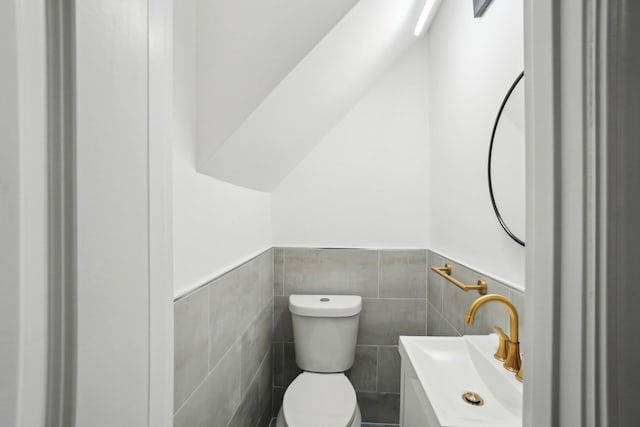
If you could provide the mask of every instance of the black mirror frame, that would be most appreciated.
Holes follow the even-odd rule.
[[[498,208],[494,195],[492,183],[491,167],[492,157],[492,151],[494,143],[494,140],[501,116],[510,96],[524,76],[524,71],[522,71],[510,87],[499,109],[492,131],[488,159],[488,182],[491,201],[494,211],[501,226],[504,230],[515,242],[524,247],[525,243],[522,239],[518,238],[509,228],[502,217]]]

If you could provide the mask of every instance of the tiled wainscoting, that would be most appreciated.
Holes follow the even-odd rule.
[[[273,363],[273,413],[275,417],[279,409],[285,389],[300,371],[295,363],[291,318],[288,308],[288,294],[354,294],[363,296],[363,308],[361,312],[355,364],[348,374],[356,390],[364,422],[390,424],[399,423],[400,361],[397,347],[399,335],[425,335],[426,311],[427,254],[425,250],[312,249],[302,248],[274,248],[274,310]]]
[[[504,295],[512,301],[516,307],[519,314],[520,326],[520,331],[524,331],[524,293],[497,280],[479,271],[473,269],[435,252],[429,250],[428,254],[427,335],[440,336],[453,336],[491,333],[493,325],[501,327],[508,334],[509,318],[508,313],[504,306],[494,302],[486,304],[479,309],[476,315],[474,325],[469,325],[464,322],[469,305],[480,296],[477,291],[471,291],[465,292],[431,270],[431,267],[442,267],[447,263],[452,265],[452,276],[464,283],[476,284],[479,278],[487,282],[488,292]],[[523,336],[520,332],[520,342]]]
[[[174,405],[174,427],[215,426],[261,427],[269,425],[272,405],[271,399],[272,373],[271,348],[273,324],[273,248],[176,301],[174,305],[175,318]]]
[[[505,295],[514,302],[520,315],[521,329],[524,324],[524,293],[435,252],[424,250],[396,250],[273,248],[175,301],[175,360],[174,427],[212,426],[264,427],[268,425],[270,417],[278,414],[285,389],[300,372],[296,365],[288,297],[292,294],[354,294],[363,296],[355,363],[348,375],[356,390],[364,422],[395,426],[399,422],[400,390],[400,359],[397,348],[399,335],[442,335],[487,334],[495,324],[508,331],[508,314],[502,305],[490,303],[479,309],[474,326],[465,325],[464,318],[468,307],[479,295],[476,291],[464,292],[430,270],[432,266],[452,264],[454,277],[465,283],[476,283],[479,277],[487,281],[489,292]]]

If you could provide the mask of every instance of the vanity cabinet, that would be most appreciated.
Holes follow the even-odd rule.
[[[441,427],[416,374],[412,366],[403,360],[401,364],[401,394],[400,417],[400,427]]]

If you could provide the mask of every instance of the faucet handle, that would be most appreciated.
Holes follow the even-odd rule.
[[[498,334],[499,340],[499,345],[497,350],[493,357],[498,360],[504,362],[507,358],[509,347],[509,338],[500,327],[494,325],[493,330]]]

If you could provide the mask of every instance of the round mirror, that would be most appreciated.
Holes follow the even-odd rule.
[[[525,133],[524,94],[524,71],[515,80],[509,89],[500,107],[494,125],[489,149],[488,168],[489,190],[493,207],[499,223],[509,236],[520,245],[524,246],[525,230]]]

